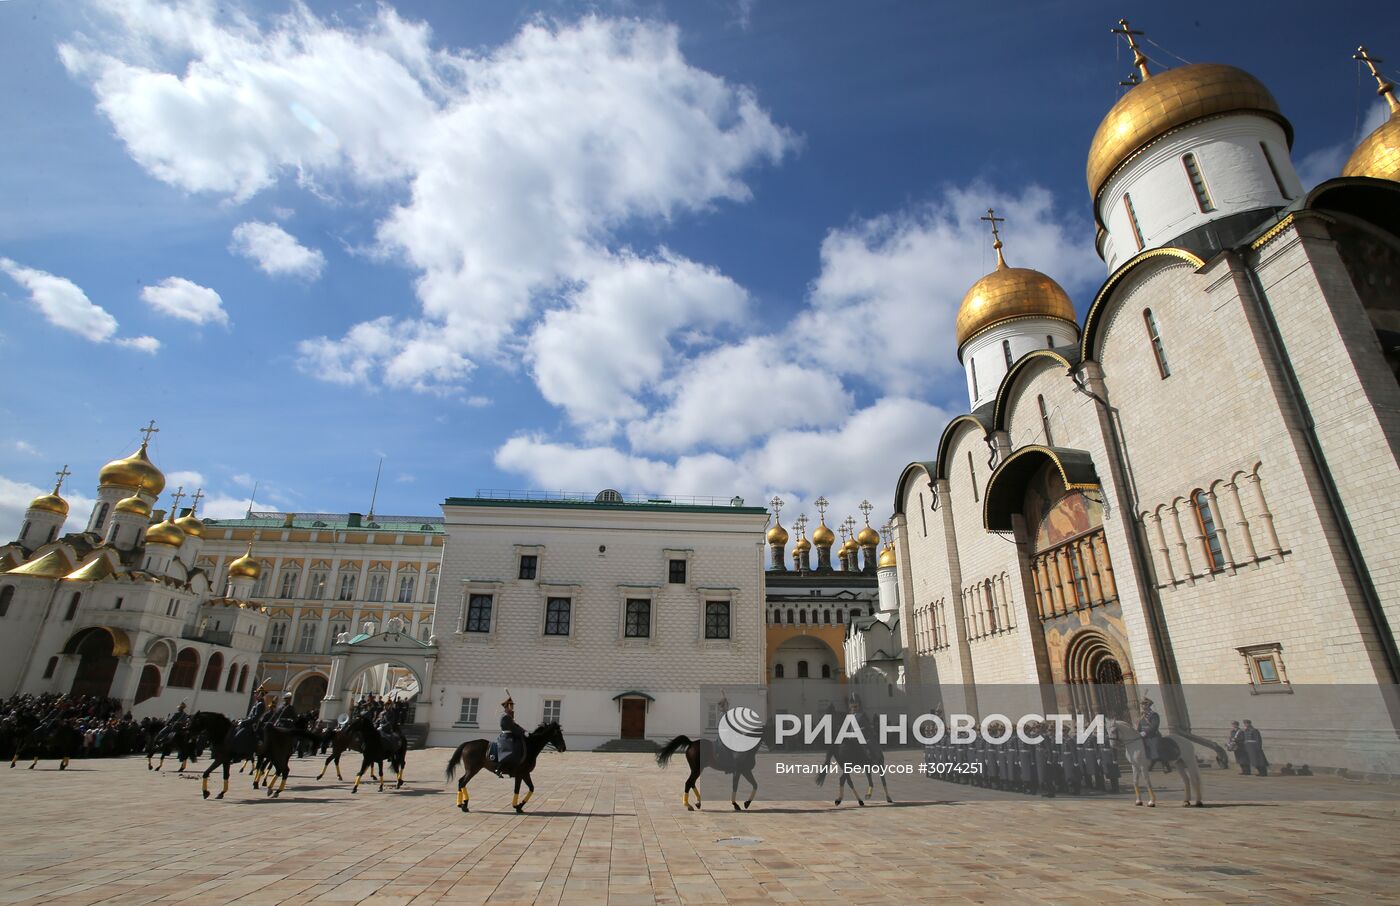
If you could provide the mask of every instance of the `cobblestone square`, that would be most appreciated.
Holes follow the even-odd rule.
[[[1114,902],[1369,903],[1393,899],[1400,868],[1400,791],[1380,787],[1364,802],[1338,778],[1244,778],[1221,771],[1206,771],[1207,810],[1182,809],[1170,780],[1157,809],[1133,808],[1130,799],[1039,799],[999,794],[973,796],[967,788],[929,780],[928,802],[835,806],[829,801],[755,801],[752,810],[735,814],[725,800],[707,798],[703,811],[686,812],[681,802],[683,764],[659,770],[648,755],[575,752],[542,756],[536,793],[523,816],[510,810],[511,784],[488,774],[473,779],[470,815],[453,808],[454,790],[442,780],[448,749],[410,752],[406,786],[396,792],[314,779],[319,760],[300,759],[280,800],[253,792],[247,775],[235,775],[226,801],[201,800],[198,774],[149,773],[142,758],[78,761],[61,774],[55,762],[0,771],[0,821],[7,830],[0,856],[0,901],[11,903],[476,903],[647,903]],[[1316,802],[1261,801],[1259,784],[1308,783],[1319,792]],[[348,779],[359,764],[351,752],[343,759]]]

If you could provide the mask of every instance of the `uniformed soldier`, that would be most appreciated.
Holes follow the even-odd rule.
[[[1154,702],[1148,698],[1144,698],[1141,703],[1143,708],[1142,715],[1138,723],[1138,732],[1144,743],[1145,751],[1148,762],[1148,771],[1150,772],[1154,764],[1161,759],[1161,749],[1160,716],[1153,709]]]
[[[500,733],[495,744],[496,773],[500,775],[511,768],[516,760],[524,756],[525,746],[525,731],[514,719],[515,708],[514,703],[507,690],[507,698],[501,703],[502,711],[499,721]]]

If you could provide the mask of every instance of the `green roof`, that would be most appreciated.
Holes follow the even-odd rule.
[[[444,506],[569,509],[698,513],[734,513],[748,515],[767,515],[766,507],[683,504],[660,499],[643,502],[602,502],[580,499],[514,499],[483,497],[449,497],[444,502]]]
[[[256,512],[250,517],[231,519],[204,518],[204,523],[209,526],[238,528],[287,529],[372,532],[383,533],[443,533],[445,520],[440,516],[377,516],[371,521],[368,516],[359,516],[357,525],[351,525],[350,516],[356,514]],[[290,524],[285,521],[289,515],[293,518]]]

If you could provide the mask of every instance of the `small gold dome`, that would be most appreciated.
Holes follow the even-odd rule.
[[[1073,305],[1065,291],[1051,277],[1032,269],[1008,266],[999,258],[997,268],[977,281],[966,294],[957,313],[955,331],[959,349],[978,333],[997,324],[1019,317],[1048,317],[1066,321],[1077,326]]]
[[[856,540],[861,547],[873,547],[878,545],[881,539],[879,533],[867,524],[856,536]]]
[[[144,441],[140,448],[129,457],[112,461],[103,466],[99,473],[99,486],[113,486],[143,491],[154,497],[160,495],[165,486],[164,475],[150,460],[147,454],[147,445]]]
[[[1400,181],[1400,111],[1393,112],[1385,122],[1360,142],[1341,171],[1342,177],[1366,177]]]
[[[880,553],[878,561],[878,567],[882,568],[887,567],[895,567],[897,563],[894,547],[886,546]]]
[[[69,506],[67,502],[55,493],[35,497],[29,504],[29,509],[35,509],[66,517],[69,511]]]
[[[809,551],[812,546],[811,542],[805,537],[800,537],[794,545],[794,552]]]
[[[1293,138],[1291,124],[1284,118],[1274,97],[1258,79],[1240,69],[1222,64],[1201,63],[1181,66],[1148,77],[1121,97],[1101,122],[1092,141],[1086,169],[1086,180],[1096,208],[1099,194],[1115,171],[1142,149],[1167,134],[1197,121],[1229,113],[1250,113],[1263,115],[1281,124],[1290,148]]]
[[[839,551],[840,555],[844,556],[853,553],[858,552],[859,547],[854,539],[848,539],[840,546]]]
[[[138,496],[133,496],[125,498],[118,502],[114,508],[115,513],[127,513],[134,514],[145,517],[150,517],[151,513],[151,506]]]
[[[776,524],[766,533],[767,542],[771,545],[785,546],[789,540],[789,536],[786,530],[780,524]]]
[[[149,528],[145,537],[145,544],[163,544],[178,547],[182,545],[185,539],[185,533],[173,523],[167,520]]]
[[[192,513],[191,513],[177,520],[173,523],[182,530],[188,536],[198,538],[202,538],[204,531],[204,523]]]
[[[248,553],[230,563],[228,569],[228,578],[242,578],[257,579],[261,573],[261,565],[251,557],[251,544]]]
[[[818,546],[823,547],[829,547],[835,542],[835,536],[831,529],[827,527],[824,521],[813,531],[812,538],[812,542]]]

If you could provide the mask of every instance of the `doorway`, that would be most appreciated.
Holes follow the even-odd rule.
[[[621,706],[621,725],[620,736],[624,739],[645,739],[646,700],[637,698],[622,699]]]

